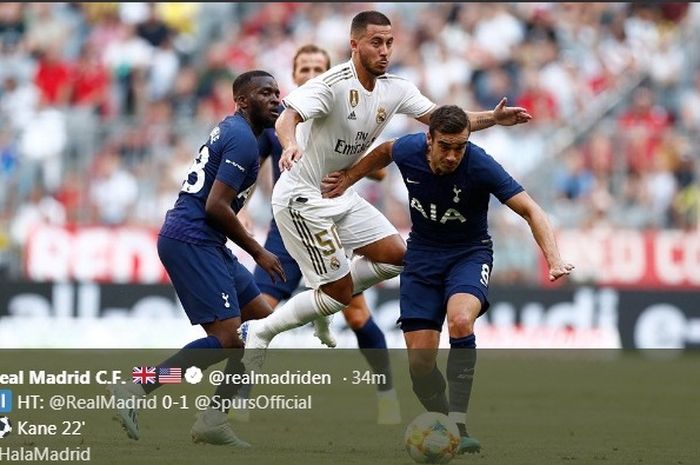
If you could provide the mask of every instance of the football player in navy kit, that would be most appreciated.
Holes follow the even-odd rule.
[[[460,453],[480,451],[480,442],[467,433],[466,417],[476,361],[474,326],[475,319],[488,309],[488,287],[493,261],[492,240],[488,233],[487,217],[490,195],[494,196],[526,220],[549,265],[549,279],[553,281],[570,273],[574,266],[561,259],[552,229],[543,210],[503,168],[481,148],[468,141],[470,133],[469,120],[463,110],[456,106],[444,106],[435,110],[430,119],[428,133],[411,134],[383,143],[350,168],[327,175],[321,184],[325,198],[337,197],[368,172],[384,167],[394,161],[399,169],[408,190],[412,224],[404,260],[404,269],[400,276],[400,322],[407,346],[409,350],[409,368],[415,394],[427,410],[448,414],[458,425],[461,434]],[[447,385],[436,363],[437,347],[446,316],[451,346],[447,364]],[[449,387],[449,401],[444,392]]]
[[[202,369],[228,358],[225,373],[242,373],[245,369],[241,361],[242,350],[225,351],[219,349],[243,349],[243,344],[236,332],[242,321],[267,316],[273,311],[261,294],[250,272],[241,265],[225,244],[230,239],[253,257],[258,265],[275,281],[286,279],[278,257],[265,249],[247,232],[236,216],[252,191],[259,169],[258,137],[266,127],[272,127],[279,113],[279,88],[274,78],[268,72],[256,70],[241,74],[233,83],[233,95],[238,111],[223,120],[212,130],[187,174],[174,207],[167,212],[158,240],[158,252],[191,324],[201,325],[208,336],[191,342],[158,366],[187,368],[194,365]],[[193,441],[241,447],[250,446],[235,435],[227,419],[227,411],[213,401],[211,407],[199,415],[191,431]],[[117,414],[129,437],[137,440],[140,434],[135,409],[120,409]],[[157,384],[116,386],[111,389],[119,397],[146,395],[161,385]],[[238,385],[224,383],[217,388],[214,399],[232,399],[238,390]]]

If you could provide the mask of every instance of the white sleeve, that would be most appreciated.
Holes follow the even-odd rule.
[[[294,90],[283,99],[284,106],[291,108],[301,115],[304,121],[328,114],[333,106],[333,93],[329,86],[320,79],[313,78]]]
[[[418,118],[424,115],[433,109],[436,105],[429,99],[422,94],[414,84],[408,81],[403,81],[404,87],[404,96],[398,108],[397,113],[408,115],[414,118]]]

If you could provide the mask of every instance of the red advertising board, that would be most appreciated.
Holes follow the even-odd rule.
[[[560,231],[556,236],[562,256],[577,266],[570,278],[575,283],[586,283],[623,288],[689,288],[700,287],[700,232],[691,232],[674,230],[644,231],[600,228],[587,230],[572,230]],[[542,259],[542,284],[548,284],[546,265]]]

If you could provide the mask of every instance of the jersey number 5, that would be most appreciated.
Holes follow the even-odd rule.
[[[183,191],[191,194],[195,194],[203,188],[205,181],[205,175],[204,168],[209,159],[209,150],[207,146],[203,146],[200,151],[198,157],[193,162],[182,185],[181,191]],[[194,173],[196,176],[196,180],[192,185],[190,182],[190,176]]]
[[[333,254],[338,249],[343,248],[338,234],[336,225],[331,225],[330,232],[327,230],[321,231],[315,234],[316,243],[322,248],[320,249],[324,256],[328,256]]]

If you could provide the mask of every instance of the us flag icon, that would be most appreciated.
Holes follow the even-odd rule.
[[[158,382],[162,384],[178,384],[182,382],[182,368],[177,368],[159,367],[158,370]]]

